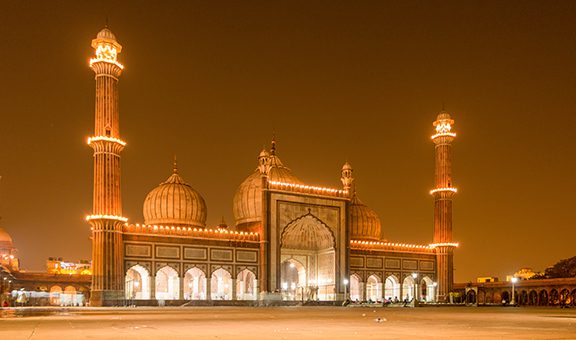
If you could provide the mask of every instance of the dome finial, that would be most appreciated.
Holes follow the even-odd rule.
[[[174,155],[173,162],[173,173],[176,174],[178,173],[177,159],[176,155]]]
[[[272,137],[270,153],[271,155],[275,155],[276,149],[276,139],[275,134],[273,131],[273,135]]]

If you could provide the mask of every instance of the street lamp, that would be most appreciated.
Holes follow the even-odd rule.
[[[347,301],[348,300],[347,295],[348,295],[347,292],[347,286],[349,282],[349,280],[345,278],[343,281],[344,287],[344,301]]]
[[[417,283],[418,273],[411,273],[412,277],[414,280],[414,292],[413,296],[414,306],[415,308],[418,304],[418,294]]]
[[[512,290],[511,305],[515,306],[515,285],[518,281],[518,279],[517,277],[513,277],[511,278],[512,286]]]

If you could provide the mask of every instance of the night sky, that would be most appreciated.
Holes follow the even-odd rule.
[[[124,48],[118,59],[126,66],[120,81],[121,136],[128,144],[122,155],[122,169],[124,214],[134,223],[143,223],[142,204],[147,193],[171,174],[173,154],[177,154],[181,176],[206,198],[209,225],[217,225],[223,216],[232,225],[232,195],[240,183],[256,168],[258,151],[276,134],[280,159],[303,181],[311,185],[340,187],[340,168],[347,159],[354,168],[360,198],[380,215],[385,239],[395,242],[430,244],[433,234],[433,200],[428,191],[433,187],[434,146],[430,139],[432,124],[443,103],[455,120],[454,183],[460,190],[454,202],[454,238],[461,244],[455,255],[456,282],[473,280],[478,276],[511,274],[522,266],[542,270],[560,259],[574,256],[576,172],[576,1],[239,1],[31,1],[3,0],[0,4],[0,223],[13,237],[25,270],[43,270],[45,258],[58,255],[70,260],[91,258],[90,227],[83,218],[92,211],[92,150],[85,141],[93,133],[95,82],[87,61],[94,54],[89,44],[108,19],[110,28]]]

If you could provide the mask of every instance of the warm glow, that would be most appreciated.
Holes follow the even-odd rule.
[[[437,243],[433,244],[430,244],[429,246],[430,248],[443,247],[458,247],[459,245],[459,243]]]
[[[107,141],[117,143],[123,146],[127,145],[125,144],[127,143],[117,138],[102,136],[96,136],[94,137],[89,137],[87,141],[87,142],[89,145],[93,142],[102,141]]]
[[[105,62],[109,63],[114,64],[121,69],[125,67],[117,61],[117,48],[109,44],[101,43],[96,47],[96,58],[90,59],[90,67],[95,63],[100,62]]]
[[[88,215],[90,216],[86,216],[86,220],[88,221],[100,219],[117,220],[117,221],[126,222],[128,221],[128,218],[120,216],[108,215]]]
[[[351,240],[350,243],[353,244],[362,245],[375,246],[394,247],[403,248],[424,249],[429,249],[433,248],[428,245],[417,245],[413,244],[395,243],[388,242],[374,241],[373,241]]]
[[[434,139],[440,137],[456,137],[456,133],[448,132],[444,132],[442,133],[438,133],[432,136],[431,135],[431,139]]]
[[[437,188],[430,191],[430,194],[433,194],[437,192],[446,192],[446,191],[450,192],[457,193],[457,188],[453,188],[452,187],[448,188]]]
[[[349,191],[339,189],[329,188],[323,187],[311,186],[300,184],[288,183],[284,182],[272,181],[267,182],[273,186],[277,186],[281,189],[293,189],[310,190],[315,191],[322,194],[332,194],[347,195]]]

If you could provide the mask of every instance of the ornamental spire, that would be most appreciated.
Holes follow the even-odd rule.
[[[178,174],[178,170],[177,159],[176,155],[174,155],[173,160],[173,172],[174,174]]]

